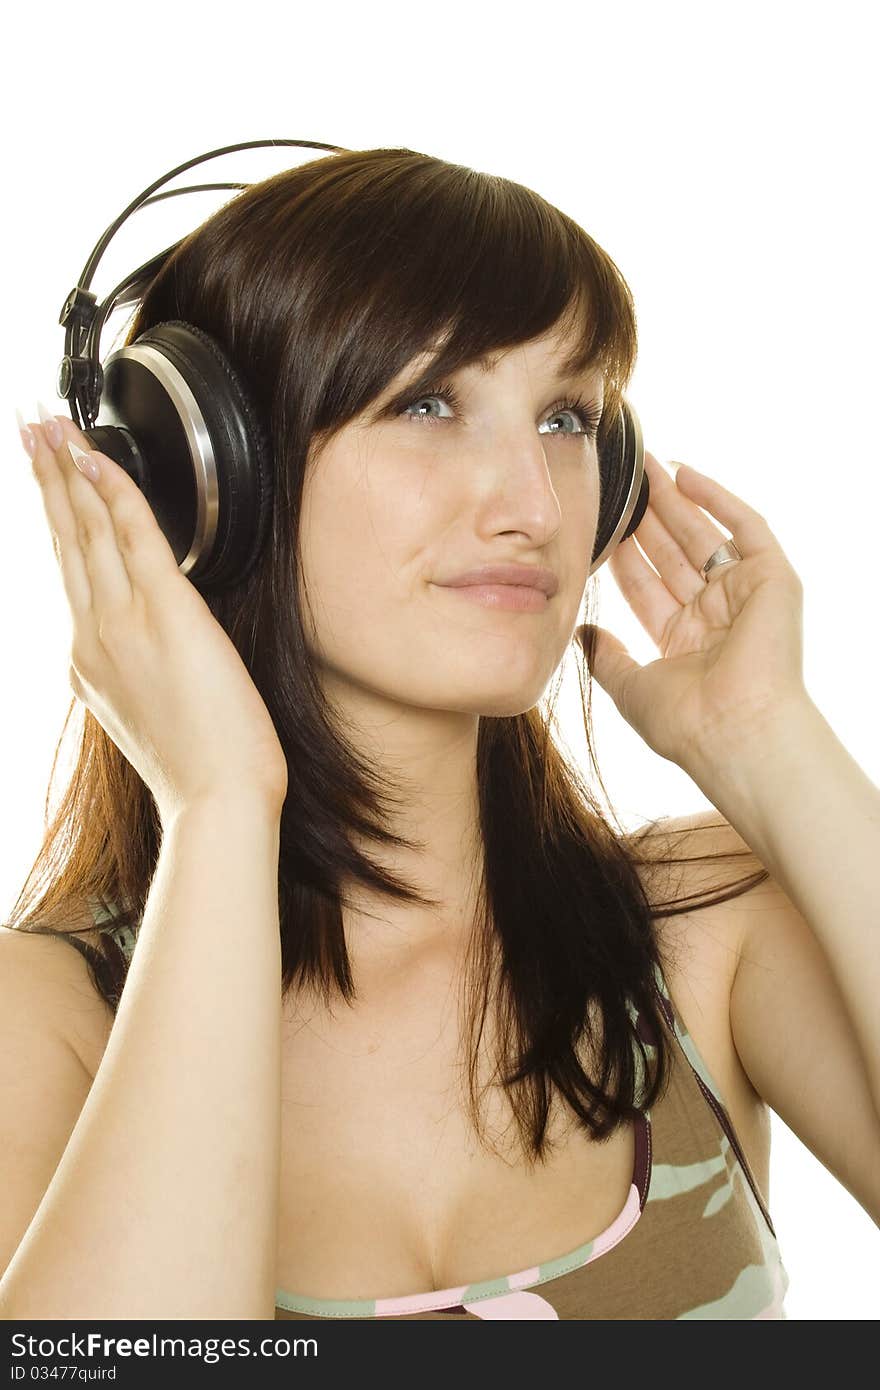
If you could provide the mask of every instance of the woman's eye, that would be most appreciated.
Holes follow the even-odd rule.
[[[570,416],[574,423],[572,429],[552,429],[547,432],[577,439],[595,439],[602,413],[602,404],[595,402],[588,402],[578,399],[571,401],[557,402],[550,410],[545,418],[545,423],[566,415]],[[454,414],[460,407],[458,394],[450,383],[439,384],[429,392],[413,400],[403,411],[405,418],[420,423],[435,424],[439,421],[452,417],[432,414],[407,414],[410,410],[430,401],[440,401],[447,405]]]
[[[451,408],[452,412],[457,412],[460,406],[459,396],[451,384],[445,383],[439,383],[434,386],[430,387],[428,392],[410,402],[403,412],[405,417],[418,423],[433,423],[437,420],[449,417],[419,414],[410,416],[406,413],[413,407],[422,405],[425,401],[442,401]]]
[[[414,406],[420,406],[427,401],[433,401],[444,400],[446,404],[449,404],[445,397],[439,393],[433,393],[433,394],[420,397],[411,403],[411,406],[406,407],[405,413]],[[418,421],[431,421],[438,418],[445,418],[423,414],[406,417]]]
[[[573,408],[565,407],[554,410],[548,417],[548,421],[568,415],[575,421],[575,428],[571,430],[551,430],[550,433],[559,434],[571,434],[577,437],[585,436],[592,437],[595,432],[595,428],[592,424],[591,419],[585,412]]]

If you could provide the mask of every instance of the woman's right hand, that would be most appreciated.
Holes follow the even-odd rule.
[[[193,584],[184,576],[148,502],[125,470],[102,454],[94,454],[102,472],[94,483],[73,464],[67,440],[89,453],[96,452],[71,419],[56,417],[64,438],[59,448],[53,450],[40,425],[29,425],[38,443],[31,470],[38,481],[73,620],[70,678],[72,688],[141,777],[153,795],[163,823],[195,802],[220,795],[258,794],[280,811],[287,792],[288,768],[272,719],[238,652]]]

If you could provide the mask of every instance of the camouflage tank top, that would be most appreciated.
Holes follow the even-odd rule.
[[[657,969],[655,983],[672,1046],[671,1078],[666,1092],[651,1110],[642,1109],[636,1124],[632,1179],[625,1205],[609,1226],[589,1241],[534,1266],[468,1285],[411,1295],[349,1300],[310,1297],[306,1291],[276,1290],[275,1320],[312,1320],[316,1318],[479,1319],[786,1319],[783,1301],[789,1283],[771,1217],[733,1127],[718,1088],[673,1005],[662,972]],[[136,940],[130,929],[106,929],[130,959]],[[647,1023],[630,1007],[649,1059],[654,1048]],[[643,1085],[641,1056],[634,1042],[634,1055]]]

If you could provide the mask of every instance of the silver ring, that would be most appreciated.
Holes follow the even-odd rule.
[[[742,560],[742,555],[735,543],[731,540],[723,543],[713,552],[701,568],[700,572],[705,581],[708,582],[708,575],[710,571],[718,566]]]

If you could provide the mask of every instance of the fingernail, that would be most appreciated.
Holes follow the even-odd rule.
[[[23,445],[29,456],[33,459],[36,453],[37,443],[36,437],[25,421],[19,409],[16,407],[16,419]]]
[[[38,411],[40,420],[43,425],[47,440],[53,450],[59,449],[64,441],[64,435],[58,420],[51,414],[41,401],[38,401]]]
[[[92,481],[96,481],[100,475],[100,468],[94,457],[69,440],[67,446],[74,463],[79,470]]]

